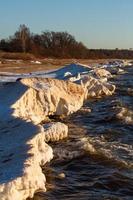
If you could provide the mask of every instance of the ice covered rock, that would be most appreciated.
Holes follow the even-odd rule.
[[[78,110],[83,105],[84,95],[84,91],[82,87],[76,84],[66,81],[59,80],[53,79],[33,78],[29,78],[31,79],[23,79],[22,78],[21,83],[25,85],[36,94],[31,98],[29,97],[28,100],[31,99],[29,103],[27,101],[30,110],[32,113],[31,108],[32,110],[31,105],[35,104],[34,107],[39,105],[40,109],[41,107],[42,117],[49,115],[68,115]],[[34,113],[37,111],[33,109]],[[30,95],[31,92],[29,92],[29,96]],[[34,101],[37,100],[37,102]],[[23,100],[22,103],[23,105]]]
[[[6,120],[8,115],[9,116],[13,116],[34,121],[34,123],[38,123],[45,119],[47,115],[68,115],[78,110],[83,105],[84,95],[84,89],[79,85],[66,81],[58,80],[54,79],[32,78],[25,78],[27,79],[22,79],[14,83],[9,83],[4,86],[5,87],[0,88],[0,118],[4,118],[6,115]]]
[[[112,77],[111,73],[105,69],[100,68],[96,68],[92,70],[89,66],[77,63],[73,63],[60,69],[56,71],[56,78],[68,80],[75,83],[81,84],[85,90],[85,95],[86,97],[88,92],[88,97],[100,97],[104,95],[111,95],[113,94],[115,90],[115,86],[111,84],[107,83],[107,78]]]
[[[86,97],[99,97],[107,95],[108,97],[108,95],[112,95],[113,94],[115,90],[115,86],[113,84],[105,83],[104,83],[99,80],[94,78],[95,77],[89,76],[84,76],[81,80],[81,82],[82,86],[86,89],[87,93],[86,91]]]
[[[55,122],[46,124],[43,126],[45,135],[45,140],[46,142],[53,141],[51,142],[56,141],[57,141],[61,139],[66,138],[68,135],[68,126],[62,123],[58,122],[54,123]]]
[[[127,124],[133,124],[133,111],[125,107],[122,107],[120,111],[118,112],[116,116],[117,116],[117,118],[121,120]]]
[[[108,71],[104,69],[100,68],[98,68],[94,69],[94,71],[95,75],[99,78],[101,78],[108,77],[106,78],[111,77],[112,77],[111,73]]]

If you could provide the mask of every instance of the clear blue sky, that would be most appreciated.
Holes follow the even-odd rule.
[[[67,31],[71,34],[75,36],[78,41],[82,41],[87,47],[92,48],[133,48],[133,0],[0,0],[0,38],[4,38],[9,36],[13,34],[18,28],[20,24],[26,24],[30,28],[31,32],[37,33],[41,33],[41,31],[49,30],[60,31]]]

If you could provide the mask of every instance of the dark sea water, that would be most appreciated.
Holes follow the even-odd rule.
[[[55,156],[53,160],[42,169],[47,176],[47,192],[45,193],[41,192],[35,195],[34,200],[74,200],[78,199],[83,200],[133,200],[133,125],[133,67],[125,68],[126,72],[125,74],[116,76],[111,80],[116,86],[116,93],[112,96],[99,99],[87,100],[81,110],[64,120],[63,122],[69,126],[69,137],[65,140],[49,144],[53,147]],[[60,177],[62,172],[65,177],[64,178]],[[91,112],[88,110],[91,109]]]

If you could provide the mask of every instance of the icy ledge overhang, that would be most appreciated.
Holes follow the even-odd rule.
[[[35,192],[40,189],[46,191],[45,185],[46,181],[45,176],[42,172],[41,166],[50,161],[53,157],[53,153],[52,148],[44,141],[55,141],[67,137],[68,131],[67,126],[61,123],[51,123],[44,126],[36,125],[30,122],[23,121],[19,119],[14,120],[4,123],[4,122],[0,124],[0,167],[1,165],[0,172],[0,200],[24,200],[28,197],[32,198]]]

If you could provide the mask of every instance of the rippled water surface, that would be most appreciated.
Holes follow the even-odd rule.
[[[53,144],[51,144],[54,150],[55,157],[52,162],[47,165],[43,170],[46,175],[47,173],[47,187],[48,191],[45,193],[41,192],[35,195],[34,200],[74,200],[78,199],[83,200],[132,200],[133,198],[133,121],[133,67],[126,68],[127,73],[117,76],[111,80],[117,87],[116,93],[113,96],[95,100],[88,100],[82,109],[63,121],[69,126],[69,137],[66,139]]]

